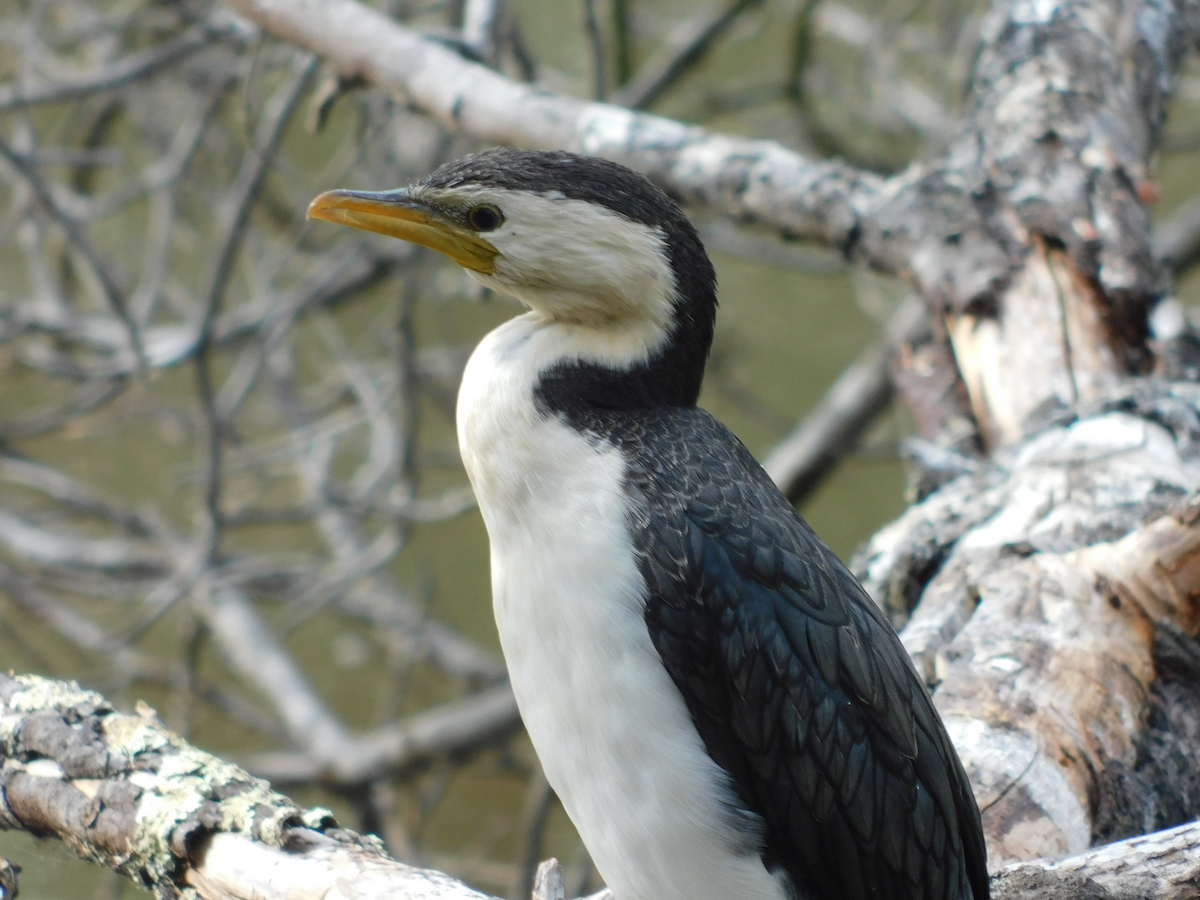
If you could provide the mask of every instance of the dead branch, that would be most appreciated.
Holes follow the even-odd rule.
[[[997,900],[1055,898],[1063,899],[1099,897],[1115,900],[1182,900],[1195,895],[1200,882],[1200,869],[1194,848],[1200,833],[1200,827],[1193,823],[1165,831],[1112,844],[1047,864],[1021,863],[1004,868],[992,880],[992,891]]]
[[[469,755],[509,737],[521,727],[512,690],[505,684],[475,695],[425,711],[393,725],[383,727],[342,743],[339,756],[327,760],[308,754],[268,753],[249,756],[245,763],[255,773],[281,784],[325,783],[333,785],[356,786],[385,776],[401,774],[439,758]]]
[[[709,48],[749,9],[758,4],[759,0],[736,0],[704,11],[680,23],[651,59],[647,60],[612,99],[614,105],[631,109],[643,109],[649,106],[687,71],[700,61]]]
[[[987,40],[976,72],[970,126],[945,160],[919,165],[887,182],[844,166],[811,162],[776,145],[725,138],[625,110],[532,91],[460,59],[351,0],[311,0],[299,5],[263,0],[235,0],[235,5],[273,33],[311,48],[336,64],[408,99],[452,127],[491,142],[570,148],[619,159],[650,175],[679,197],[835,247],[880,270],[907,278],[937,313],[950,310],[949,331],[984,439],[999,443],[1018,437],[1022,419],[1049,397],[1068,403],[1115,385],[1124,373],[1144,368],[1145,311],[1164,286],[1150,256],[1145,215],[1135,193],[1149,191],[1148,161],[1171,75],[1197,27],[1198,10],[1186,6],[1154,31],[1135,32],[1133,49],[1139,68],[1125,65],[1125,22],[1116,6],[1092,0],[1054,5],[1045,16],[1026,17],[1020,4],[997,3],[984,27]],[[1081,78],[1099,79],[1086,104],[1071,105],[1057,82],[1045,76],[1051,59],[1029,54],[1030,38],[1041,33],[1054,37],[1045,50]],[[1005,117],[1009,97],[1020,97],[1019,128]],[[1033,200],[1017,199],[1028,182],[1045,189]],[[997,302],[1008,310],[1003,326],[988,310]],[[1012,381],[997,372],[1023,370],[1028,377]],[[998,359],[1000,368],[977,367],[975,359]],[[1056,322],[1045,319],[1057,308],[1066,314]]]
[[[924,306],[915,298],[905,302],[886,325],[884,339],[877,345],[869,348],[837,379],[811,413],[775,447],[763,462],[763,467],[792,503],[799,503],[820,481],[824,475],[842,456],[850,451],[859,437],[891,400],[892,386],[889,369],[892,355],[899,345],[916,341],[928,328]]]
[[[791,237],[812,239],[831,247],[848,248],[856,242],[860,216],[881,200],[882,179],[837,162],[812,162],[772,142],[737,139],[619,107],[588,103],[511,81],[486,68],[467,62],[446,48],[411,31],[354,0],[306,0],[301,4],[274,0],[233,0],[232,5],[275,35],[316,52],[346,75],[356,75],[419,106],[450,128],[490,143],[562,148],[613,158],[645,172],[678,196],[743,219],[763,223]]]
[[[85,860],[110,867],[161,897],[174,897],[183,886],[193,887],[202,900],[260,900],[308,898],[450,898],[454,900],[492,900],[441,873],[415,868],[388,859],[377,841],[340,829],[326,809],[302,810],[244,771],[195,748],[166,730],[149,707],[141,706],[135,716],[119,713],[100,696],[68,682],[0,675],[0,827],[63,840]],[[1178,898],[1195,888],[1200,828],[1192,824],[1058,860],[1021,863],[999,871],[993,881],[996,897],[1125,898]],[[533,897],[563,898],[561,867],[553,860],[538,867]],[[603,891],[592,900],[612,897]]]
[[[370,827],[414,797],[420,826],[395,841],[420,854],[423,828],[462,763],[489,749],[513,780],[528,778],[514,705],[496,654],[437,618],[437,590],[411,561],[419,523],[443,522],[469,509],[446,425],[471,335],[417,335],[435,305],[464,295],[463,283],[403,245],[306,232],[301,212],[315,190],[339,183],[401,184],[483,140],[600,152],[641,168],[678,197],[709,210],[713,247],[815,272],[861,264],[904,277],[926,304],[930,335],[916,345],[887,339],[827,393],[828,404],[797,434],[793,481],[843,455],[888,396],[887,357],[917,425],[918,506],[876,537],[860,563],[868,585],[908,627],[903,638],[938,692],[981,792],[996,859],[1059,853],[1192,819],[1200,808],[1195,624],[1194,519],[1186,502],[1199,487],[1200,401],[1190,383],[1134,380],[1151,369],[1178,379],[1166,342],[1189,337],[1160,257],[1179,271],[1194,229],[1170,223],[1152,245],[1144,205],[1158,192],[1148,169],[1172,76],[1200,18],[1195,0],[1132,12],[1110,0],[1034,4],[996,0],[985,21],[967,112],[947,152],[890,178],[784,149],[515,82],[467,58],[533,72],[505,3],[390,4],[391,18],[353,0],[230,0],[258,24],[190,3],[118,14],[65,0],[60,15],[18,24],[0,15],[0,32],[21,61],[0,93],[7,128],[0,238],[18,274],[0,286],[0,371],[7,378],[0,432],[0,603],[5,625],[37,623],[106,686],[165,686],[183,730],[213,712],[271,742],[244,757],[256,773],[350,797]],[[818,147],[840,146],[821,116],[822,40],[858,61],[848,76],[873,127],[946,146],[943,101],[961,87],[949,73],[933,89],[911,56],[945,57],[971,26],[910,21],[890,7],[870,22],[847,6],[805,3],[792,101],[799,133]],[[195,878],[254,877],[257,867],[323,890],[333,863],[393,873],[370,846],[298,829],[271,848],[207,832],[175,863]],[[1120,846],[1131,868],[1084,875],[1090,854],[1035,871],[1062,896],[1141,895],[1194,878],[1150,841]],[[288,643],[307,630],[346,640],[344,658],[386,687],[341,708]],[[611,36],[598,15],[589,23],[597,60],[615,46],[619,84],[627,79],[636,18],[626,2],[613,2]],[[629,89],[664,86],[700,41],[654,55]],[[138,443],[205,447],[197,465],[143,460]],[[536,860],[548,797],[535,791],[521,856]],[[731,217],[822,245],[822,251],[753,239]],[[64,443],[104,431],[134,435],[118,445],[84,443],[77,469]],[[130,788],[70,785],[123,809]],[[147,494],[119,503],[109,485],[145,479]],[[55,785],[65,804],[35,820],[58,823],[80,798]],[[1156,887],[1131,872],[1162,860]],[[298,135],[306,101],[311,125],[337,134]],[[1148,309],[1176,324],[1151,333]],[[180,365],[197,367],[197,382],[180,386]],[[312,52],[328,70],[320,91]]]
[[[22,175],[49,216],[64,229],[71,244],[90,267],[99,282],[106,300],[115,315],[126,328],[131,353],[137,361],[139,373],[145,369],[145,353],[138,327],[131,315],[123,291],[96,250],[93,244],[72,216],[59,207],[50,190],[30,161],[0,139],[0,155]]]
[[[990,464],[950,482],[874,537],[857,562],[866,586],[901,618],[912,612],[901,638],[936,690],[935,699],[976,786],[993,861],[1082,852],[1101,832],[1111,839],[1176,824],[1177,807],[1165,798],[1192,792],[1169,767],[1196,754],[1182,730],[1175,738],[1160,731],[1173,715],[1190,715],[1187,698],[1170,699],[1168,665],[1159,642],[1165,630],[1195,636],[1200,583],[1192,560],[1200,541],[1191,505],[1200,481],[1196,458],[1198,396],[1191,386],[1148,385],[1126,388],[1094,404],[1087,414],[1069,415],[993,458]]]
[[[219,12],[210,19],[160,45],[139,53],[132,54],[98,71],[90,72],[86,78],[74,81],[60,80],[40,86],[22,84],[0,88],[0,112],[79,99],[98,93],[126,87],[136,80],[149,77],[184,60],[188,56],[206,48],[218,40],[236,38],[246,42],[252,35],[243,21]]]
[[[329,898],[439,897],[483,900],[487,897],[437,872],[412,868],[390,860],[375,840],[340,830],[326,809],[303,810],[244,771],[191,746],[162,727],[152,709],[142,706],[136,716],[117,713],[103,698],[69,683],[0,674],[0,827],[63,840],[85,860],[107,866],[163,898],[177,897],[184,886],[192,886],[203,900]]]

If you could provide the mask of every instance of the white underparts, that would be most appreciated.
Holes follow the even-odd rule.
[[[532,313],[509,322],[486,337],[468,362],[459,396],[458,425],[461,450],[490,536],[494,607],[502,645],[520,710],[545,772],[610,887],[623,900],[784,900],[785,891],[754,853],[737,852],[745,837],[731,833],[726,776],[707,754],[684,703],[652,646],[643,617],[645,586],[634,557],[623,484],[625,461],[616,449],[588,439],[557,417],[538,414],[532,394],[539,371],[562,356],[564,347],[588,342],[567,325],[546,326]]]

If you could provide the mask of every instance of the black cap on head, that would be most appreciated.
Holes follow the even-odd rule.
[[[620,164],[601,158],[583,156],[563,151],[533,151],[503,147],[490,150],[446,164],[425,178],[421,184],[434,188],[451,188],[473,184],[536,193],[558,193],[567,198],[601,205],[626,218],[650,227],[665,228],[669,226],[692,228],[676,202],[642,175]]]
[[[650,361],[620,375],[620,385],[596,372],[584,373],[585,366],[572,364],[574,390],[587,386],[591,401],[604,406],[692,405],[696,402],[713,333],[717,301],[715,272],[696,231],[676,202],[641,174],[612,161],[560,151],[535,151],[498,147],[442,166],[419,183],[434,189],[476,185],[543,194],[558,194],[566,198],[600,205],[634,222],[662,231],[677,289],[674,326],[666,347]],[[549,377],[543,387],[543,398],[558,392],[552,388],[557,377]]]

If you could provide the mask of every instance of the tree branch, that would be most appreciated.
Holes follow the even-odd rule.
[[[1167,798],[1198,787],[1177,773],[1200,768],[1200,753],[1172,717],[1194,715],[1196,665],[1176,665],[1161,636],[1176,631],[1189,646],[1200,625],[1200,528],[1193,505],[1200,483],[1195,448],[1200,437],[1199,396],[1193,386],[1140,384],[1126,387],[1041,427],[1036,435],[952,481],[875,536],[855,563],[868,589],[900,618],[913,610],[900,638],[936,690],[936,701],[977,792],[993,862],[1083,851],[1098,836],[1120,837],[1178,823],[1178,805]]]
[[[1166,286],[1151,256],[1139,193],[1150,194],[1148,165],[1167,87],[1197,23],[1195,3],[1132,21],[1111,0],[1071,0],[1037,7],[996,0],[985,24],[967,128],[944,160],[920,164],[887,181],[838,163],[815,163],[769,142],[743,141],[603,104],[590,104],[513,82],[461,59],[352,0],[229,0],[271,32],[319,52],[339,68],[398,94],[450,127],[485,141],[537,147],[561,147],[614,158],[644,172],[681,199],[766,225],[788,235],[817,241],[912,284],[937,315],[950,311],[950,334],[983,436],[996,444],[1017,438],[1023,419],[1042,402],[1090,396],[1147,367],[1146,311]],[[1029,297],[1024,317],[1015,312],[1000,326],[993,310]],[[1059,306],[1058,326],[1030,318]],[[1032,334],[1041,335],[1042,346],[1021,350]]]
[[[863,216],[882,201],[883,179],[836,161],[815,163],[771,141],[754,141],[725,136],[656,116],[554,94],[541,87],[517,83],[485,67],[467,61],[434,40],[428,39],[354,0],[226,0],[275,35],[316,52],[346,76],[359,76],[421,108],[446,126],[486,142],[545,148],[563,148],[612,158],[648,174],[670,192],[688,202],[708,205],[745,220],[760,222],[788,236],[814,240],[828,246],[848,249],[856,240]]]
[[[186,743],[160,725],[154,711],[141,704],[136,715],[118,713],[104,698],[70,683],[35,677],[0,675],[0,829],[16,829],[65,841],[81,858],[116,871],[165,900],[190,886],[202,900],[410,900],[496,900],[438,872],[415,868],[389,859],[376,839],[342,830],[326,809],[302,809],[244,771]],[[1200,825],[1194,823],[1109,845],[1056,861],[1038,860],[1011,865],[993,876],[993,895],[999,900],[1045,898],[1064,900],[1174,900],[1191,895],[1200,879]],[[533,897],[562,900],[562,868],[549,860],[538,867]],[[611,900],[611,892],[602,891],[591,900]]]
[[[750,8],[759,4],[761,0],[724,0],[720,4],[683,21],[673,31],[668,39],[612,99],[613,105],[642,110],[651,104],[686,72],[702,59],[714,42],[723,34]]]
[[[0,112],[79,99],[93,94],[122,88],[137,80],[151,76],[222,39],[235,36],[244,40],[250,37],[244,24],[224,14],[190,29],[170,40],[144,51],[130,55],[77,81],[62,81],[36,86],[17,85],[0,88]]]
[[[192,886],[203,900],[324,900],[439,896],[451,900],[489,900],[486,896],[439,873],[405,866],[386,857],[377,841],[340,830],[326,809],[303,810],[244,771],[190,745],[165,729],[150,708],[141,705],[137,715],[120,714],[100,696],[69,683],[28,676],[0,675],[0,829],[16,829],[65,841],[83,859],[112,869],[164,899],[179,897],[181,887]]]
[[[852,449],[857,439],[889,402],[893,392],[888,366],[897,345],[916,340],[929,329],[923,304],[914,298],[904,303],[887,324],[883,339],[863,352],[855,362],[842,373],[804,420],[772,450],[763,462],[763,467],[783,493],[794,503],[800,503],[837,461]]]

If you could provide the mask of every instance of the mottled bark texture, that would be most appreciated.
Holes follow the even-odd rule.
[[[984,436],[996,444],[1018,438],[1028,415],[1044,403],[1069,404],[1109,388],[1126,375],[1150,369],[1148,312],[1170,290],[1166,274],[1152,256],[1145,203],[1158,194],[1148,168],[1172,75],[1196,29],[1197,5],[1150,0],[1143,2],[1018,0],[997,3],[985,18],[966,131],[938,170],[927,175],[922,197],[932,217],[923,227],[919,245],[906,255],[927,299],[943,305],[959,365]],[[944,227],[928,228],[943,208]]]
[[[1195,850],[1200,842],[1200,824],[1191,823],[1180,827],[1112,844],[1052,863],[1022,863],[1007,867],[991,879],[993,900],[1144,900],[1188,900],[1200,894],[1200,854]]]
[[[1005,448],[976,470],[960,475],[875,536],[857,560],[860,578],[906,625],[902,638],[936,690],[936,700],[972,777],[985,821],[992,862],[1079,852],[1092,844],[1176,825],[1200,814],[1200,646],[1194,638],[1200,619],[1200,538],[1195,492],[1200,486],[1200,388],[1147,382],[1123,387],[1040,423],[1035,436]]]
[[[189,745],[163,727],[151,709],[142,706],[134,716],[117,712],[102,696],[69,683],[36,677],[0,675],[0,827],[64,840],[81,858],[117,871],[161,898],[200,897],[209,900],[307,900],[360,900],[389,897],[488,900],[485,896],[441,874],[398,864],[384,854],[378,841],[339,829],[327,809],[302,809],[238,767]]]
[[[199,898],[203,900],[496,900],[440,873],[400,864],[383,853],[378,842],[338,828],[327,809],[302,810],[241,769],[198,750],[163,728],[148,707],[131,716],[118,712],[100,696],[70,683],[29,676],[0,676],[0,827],[64,840],[83,858],[114,869],[161,898]],[[1200,826],[1194,825],[1114,844],[1053,863],[1022,863],[1000,871],[993,879],[996,898],[1052,897],[1071,900],[1193,897],[1200,871]],[[534,900],[564,900],[560,868],[552,862],[540,866]],[[614,900],[604,890],[589,900]]]

